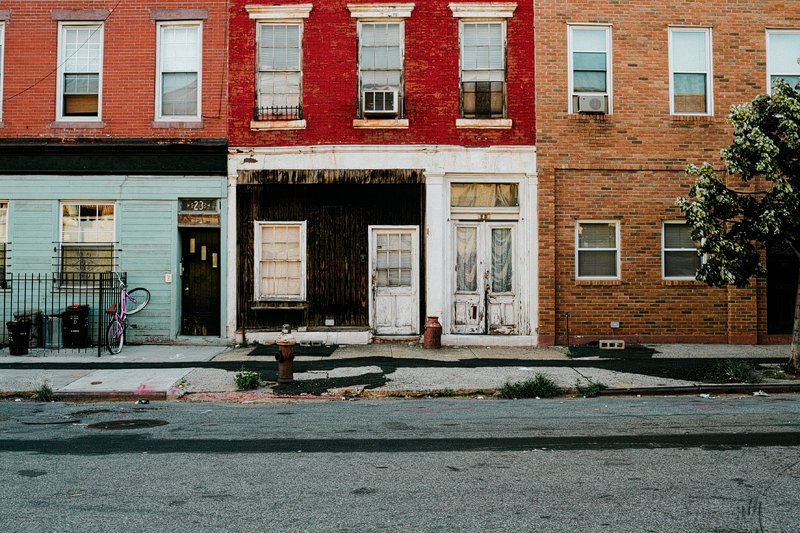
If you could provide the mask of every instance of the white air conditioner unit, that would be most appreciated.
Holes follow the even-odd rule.
[[[398,115],[398,91],[395,89],[388,90],[364,90],[362,96],[362,110],[365,115]]]
[[[608,114],[608,98],[604,95],[594,95],[588,96],[578,96],[577,112],[587,114]]]

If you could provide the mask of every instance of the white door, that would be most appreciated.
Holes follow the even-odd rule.
[[[418,234],[417,227],[407,227],[370,227],[371,317],[371,325],[376,335],[413,335],[419,333],[419,277]]]
[[[453,334],[516,334],[515,231],[516,223],[484,222],[455,222],[454,227],[454,271],[455,275],[453,301]]]

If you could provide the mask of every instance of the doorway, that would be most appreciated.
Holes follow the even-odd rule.
[[[376,335],[415,335],[419,333],[419,241],[417,226],[369,226],[370,264],[370,307],[371,327]]]
[[[219,228],[181,228],[181,281],[182,301],[181,334],[193,336],[220,336],[221,279],[220,232]]]
[[[453,222],[454,273],[453,316],[453,334],[480,334],[513,335],[517,329],[516,309],[517,305],[515,259],[516,222],[499,222],[482,221],[478,222]]]
[[[797,258],[789,246],[771,246],[767,252],[767,331],[769,335],[791,335],[793,326],[799,267]]]

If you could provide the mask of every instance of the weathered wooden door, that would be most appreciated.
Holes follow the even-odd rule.
[[[516,333],[515,244],[515,223],[483,222],[456,222],[453,227],[454,247],[453,270],[455,275],[453,299],[453,334],[512,334]]]
[[[220,248],[220,229],[192,228],[181,228],[182,302],[181,333],[185,335],[197,335],[218,336],[220,332],[220,269],[221,265]]]
[[[418,231],[417,227],[401,226],[370,226],[371,314],[371,325],[376,335],[413,335],[419,333],[419,280]]]

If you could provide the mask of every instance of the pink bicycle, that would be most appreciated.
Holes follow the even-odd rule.
[[[124,344],[125,333],[127,328],[127,317],[141,311],[149,303],[150,297],[150,292],[144,288],[135,288],[130,291],[126,291],[125,285],[121,278],[117,275],[120,285],[120,300],[118,305],[113,304],[105,311],[112,316],[111,321],[106,332],[106,343],[107,347],[112,354],[116,354],[120,353]]]

